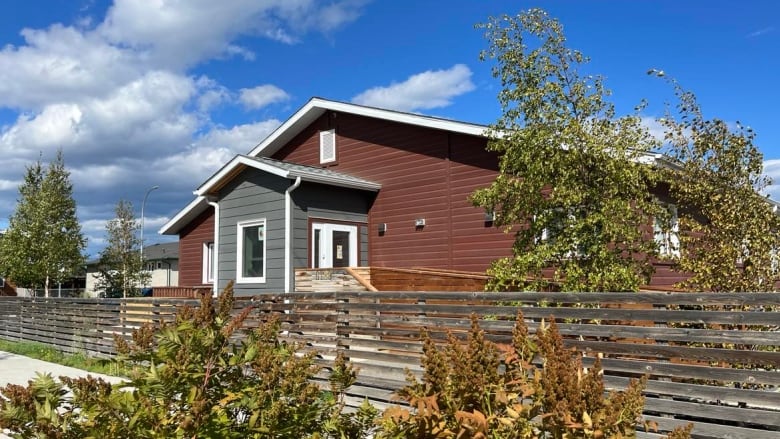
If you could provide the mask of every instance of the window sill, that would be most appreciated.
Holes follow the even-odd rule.
[[[255,277],[251,278],[237,278],[236,281],[237,284],[264,284],[265,282],[265,278],[263,277]]]

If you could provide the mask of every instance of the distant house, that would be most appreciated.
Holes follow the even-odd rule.
[[[419,115],[313,98],[248,154],[237,156],[195,190],[196,198],[162,227],[160,233],[179,236],[181,276],[179,286],[215,285],[218,290],[234,279],[237,295],[265,291],[292,291],[296,289],[295,270],[337,267],[369,267],[409,268],[482,274],[494,259],[510,255],[514,236],[494,227],[489,213],[471,204],[467,198],[475,189],[489,185],[499,173],[497,155],[486,150],[485,126]],[[680,276],[670,270],[669,264],[658,263],[654,285],[672,285]],[[650,163],[662,157],[649,155],[643,159]]]
[[[144,252],[144,258],[146,261],[146,268],[151,274],[149,285],[153,287],[174,286],[178,286],[179,246],[178,242],[165,243],[157,244],[145,247]]]
[[[144,259],[146,262],[146,270],[150,272],[151,276],[150,282],[144,286],[159,287],[177,286],[179,275],[179,243],[177,242],[150,245],[144,248]],[[98,259],[94,259],[87,262],[86,288],[86,294],[90,296],[98,296],[101,292],[97,287]]]
[[[11,282],[7,282],[5,278],[0,277],[0,296],[16,296],[17,294],[16,288]]]

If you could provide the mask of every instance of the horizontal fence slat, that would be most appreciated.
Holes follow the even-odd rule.
[[[348,404],[358,404],[366,398],[382,407],[396,404],[392,394],[406,384],[406,373],[422,376],[420,330],[425,328],[436,343],[445,344],[449,333],[463,341],[471,326],[471,315],[476,315],[487,340],[503,345],[510,343],[517,312],[521,310],[530,333],[535,333],[545,321],[554,318],[566,345],[582,353],[582,365],[589,368],[600,355],[606,388],[613,390],[625,388],[631,378],[647,377],[645,418],[657,422],[663,432],[691,421],[695,424],[694,437],[770,438],[780,434],[780,293],[619,293],[339,292],[260,293],[235,299],[234,312],[253,307],[244,323],[246,332],[276,318],[280,324],[280,339],[317,353],[316,363],[326,367],[316,380],[326,386],[329,367],[338,351],[350,359],[359,371],[356,385],[348,390]],[[185,298],[86,299],[80,298],[4,298],[0,298],[0,339],[43,342],[66,352],[106,356],[115,355],[114,336],[130,341],[133,331],[145,324],[171,323],[184,307],[199,307],[200,300]],[[654,438],[661,436],[649,431],[637,437]],[[237,332],[231,340],[237,343],[244,332]]]

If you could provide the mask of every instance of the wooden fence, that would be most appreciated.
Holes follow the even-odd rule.
[[[253,323],[277,314],[282,320],[283,336],[320,352],[319,361],[327,368],[337,351],[343,351],[360,369],[358,383],[348,391],[354,404],[367,398],[379,406],[390,404],[393,391],[404,385],[405,369],[420,373],[419,329],[426,328],[436,340],[444,340],[448,331],[465,335],[472,312],[482,318],[481,325],[493,342],[508,343],[519,306],[532,332],[542,320],[554,316],[567,344],[585,354],[584,365],[591,365],[594,357],[601,354],[607,388],[623,389],[630,378],[647,375],[645,419],[656,422],[661,432],[693,421],[695,438],[780,438],[780,293],[731,294],[693,293],[529,293],[331,292],[256,295],[252,302],[237,300],[236,307],[254,306]],[[113,354],[113,334],[127,335],[143,321],[172,320],[178,306],[195,301],[171,299],[40,299],[0,298],[0,337],[15,340],[33,340],[56,345],[67,351],[86,350],[103,355]],[[642,433],[640,437],[657,438],[656,433]]]
[[[198,298],[204,294],[211,294],[212,290],[212,286],[201,286],[197,287],[152,287],[152,296],[162,298]]]
[[[116,354],[114,346],[114,335],[130,338],[134,330],[138,328],[145,322],[173,321],[177,308],[184,305],[187,301],[179,299],[151,299],[143,298],[121,299],[73,298],[37,298],[3,297],[0,301],[0,338],[15,341],[30,341],[51,345],[64,352],[73,353],[87,353],[91,355],[107,357]],[[190,300],[190,304],[197,305],[198,301]]]

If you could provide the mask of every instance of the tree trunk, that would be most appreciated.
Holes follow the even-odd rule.
[[[48,298],[49,298],[49,277],[47,274],[45,281],[44,289],[45,291],[45,297]]]

